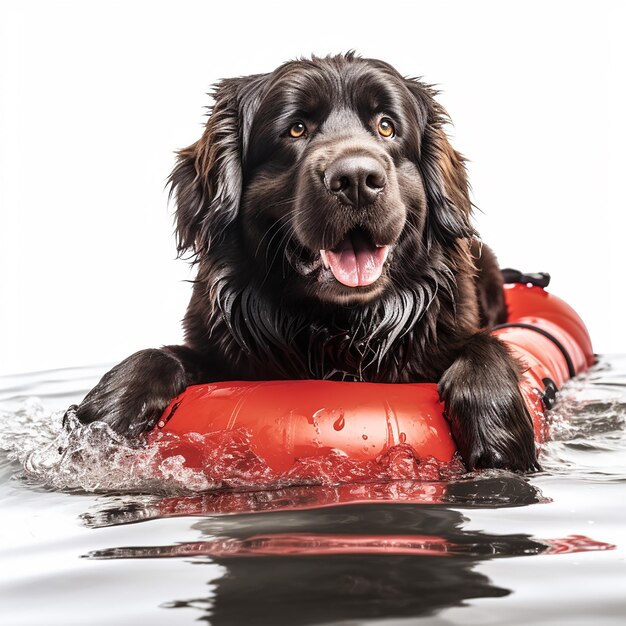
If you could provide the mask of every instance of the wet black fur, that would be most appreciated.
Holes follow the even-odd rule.
[[[461,453],[469,468],[500,467],[526,471],[538,468],[531,421],[519,390],[519,366],[503,345],[483,330],[506,319],[500,273],[493,253],[479,242],[471,223],[471,208],[463,159],[450,145],[442,129],[448,118],[428,85],[402,77],[387,63],[346,55],[289,62],[271,73],[222,81],[214,91],[215,103],[200,141],[181,151],[170,181],[176,204],[176,230],[179,253],[191,253],[198,268],[192,298],[184,320],[185,345],[137,352],[107,373],[76,410],[81,421],[105,420],[118,432],[137,435],[151,428],[168,402],[188,385],[218,380],[243,380],[320,378],[391,383],[437,381]],[[319,248],[331,248],[352,228],[364,229],[376,243],[393,246],[382,276],[370,287],[344,288],[320,263]],[[339,204],[323,186],[324,167],[345,152],[373,154],[385,167],[389,183],[374,204],[357,211]],[[383,113],[395,122],[396,137],[382,139],[373,126]],[[302,140],[289,137],[289,127],[297,120],[305,120],[309,132]]]

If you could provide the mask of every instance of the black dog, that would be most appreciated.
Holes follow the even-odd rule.
[[[487,328],[506,319],[500,272],[492,252],[478,241],[473,227],[464,160],[450,145],[442,129],[448,118],[428,85],[401,77],[388,63],[346,55],[288,62],[271,73],[221,81],[215,92],[215,104],[201,140],[181,151],[170,181],[177,202],[176,228],[179,253],[191,252],[197,265],[197,278],[184,322],[186,345],[139,351],[109,371],[76,409],[80,421],[105,420],[118,432],[134,435],[150,429],[171,399],[192,384],[220,380],[300,379],[315,378],[396,383],[436,381],[461,454],[468,468],[500,467],[523,471],[537,469],[532,423],[518,386],[521,367]]]

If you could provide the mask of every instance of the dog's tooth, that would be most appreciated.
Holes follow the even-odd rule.
[[[384,246],[384,251],[383,264],[386,262],[389,254],[390,248],[390,246],[386,245],[388,246]]]
[[[321,250],[320,251],[320,255],[325,269],[329,269],[330,265],[327,258],[326,252],[327,251],[323,249]]]

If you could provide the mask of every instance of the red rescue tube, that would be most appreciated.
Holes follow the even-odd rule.
[[[276,473],[287,473],[301,458],[326,456],[335,449],[357,461],[374,461],[393,446],[409,444],[418,459],[431,458],[445,462],[452,461],[456,447],[439,401],[436,384],[389,384],[299,380],[295,381],[224,382],[193,386],[170,402],[154,431],[179,435],[216,433],[222,431],[242,430],[250,434],[252,450]],[[589,335],[582,320],[567,303],[538,286],[515,284],[504,286],[509,315],[508,322],[493,331],[526,366],[521,388],[534,421],[536,438],[540,443],[545,437],[544,405],[549,403],[551,390],[562,386],[565,381],[593,364],[594,356]],[[184,455],[187,466],[200,468],[203,462],[196,446],[185,447],[183,437],[175,452]]]

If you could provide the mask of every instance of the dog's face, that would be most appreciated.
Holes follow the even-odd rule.
[[[472,233],[469,221],[470,209],[463,160],[450,146],[441,128],[446,113],[433,101],[431,89],[416,81],[404,79],[386,63],[346,56],[290,62],[270,74],[223,81],[215,93],[216,102],[202,139],[182,152],[171,179],[177,196],[177,225],[180,251],[193,249],[201,263],[218,249],[229,255],[228,246],[235,246],[248,261],[246,270],[291,297],[303,297],[341,304],[366,303],[420,275],[428,256]]]

